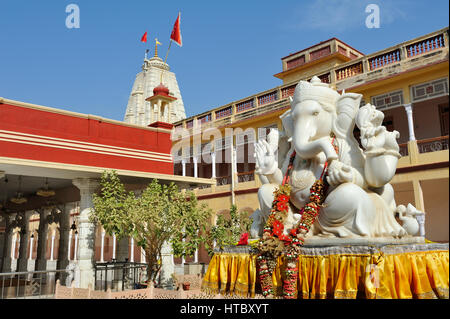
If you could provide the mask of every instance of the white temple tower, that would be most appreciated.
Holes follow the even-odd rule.
[[[157,48],[155,45],[155,55],[149,59],[145,57],[142,67],[142,71],[137,74],[128,102],[124,118],[124,122],[146,126],[164,118],[173,123],[182,119],[186,118],[184,105],[176,78],[175,73],[171,72],[169,67],[157,54]],[[175,98],[171,103],[169,114],[159,114],[162,110],[146,99],[154,95],[154,89],[162,83],[169,91],[168,95]]]

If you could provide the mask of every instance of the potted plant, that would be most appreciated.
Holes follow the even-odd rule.
[[[182,284],[183,290],[189,290],[190,286],[190,282],[183,282]]]

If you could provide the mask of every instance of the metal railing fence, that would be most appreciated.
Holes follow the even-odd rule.
[[[64,269],[62,270],[49,270],[25,272],[16,272],[0,273],[0,299],[36,299],[53,298],[55,292],[56,280],[61,279],[68,271]]]
[[[147,281],[147,269],[148,265],[144,263],[113,261],[111,262],[97,262],[94,264],[95,282],[95,290],[103,290],[105,291],[109,288],[114,291],[129,289],[137,289],[141,288],[143,283]]]

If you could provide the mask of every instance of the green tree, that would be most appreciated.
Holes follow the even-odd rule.
[[[212,212],[204,205],[199,205],[195,195],[191,192],[187,194],[181,192],[175,184],[161,184],[155,179],[143,190],[141,196],[136,196],[134,192],[126,192],[124,186],[115,171],[105,171],[101,179],[101,191],[99,195],[94,195],[93,200],[94,205],[91,220],[101,223],[106,232],[110,234],[115,233],[118,239],[125,237],[133,237],[138,245],[144,249],[148,266],[148,278],[154,282],[161,267],[161,249],[165,242],[172,244],[174,255],[178,257],[183,256],[192,256],[200,244],[206,240],[204,234]]]
[[[214,254],[213,253],[214,247],[214,241],[216,246],[221,248],[225,246],[234,245],[239,241],[240,237],[243,233],[249,232],[252,221],[249,217],[247,212],[242,212],[238,213],[236,205],[232,205],[230,209],[230,216],[226,217],[223,215],[218,215],[217,218],[216,224],[210,228],[207,236],[206,247],[210,255]]]

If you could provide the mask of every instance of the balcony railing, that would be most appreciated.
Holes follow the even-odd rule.
[[[419,153],[436,152],[434,151],[448,150],[449,139],[449,135],[445,136],[444,136],[427,139],[419,140],[417,142]]]
[[[392,63],[400,61],[400,51],[401,50],[397,49],[396,50],[379,55],[368,59],[369,63],[369,66],[370,70],[374,70],[385,66]]]
[[[401,155],[402,156],[408,156],[408,150],[407,143],[401,143],[403,144],[399,144],[399,150],[400,148],[399,152]]]
[[[444,35],[443,33],[437,35],[409,45],[406,48],[407,54],[407,58],[412,57],[425,53],[441,48],[445,46]]]
[[[238,182],[240,183],[245,182],[254,181],[255,179],[254,171],[251,171],[247,172],[238,172],[237,174],[238,178]]]
[[[448,44],[446,40],[448,28],[444,29],[420,38],[406,42],[397,46],[398,47],[391,48],[350,61],[339,66],[330,72],[335,72],[336,77],[336,81],[341,81],[364,73],[366,74],[373,71],[382,69],[398,62],[403,62],[410,61],[414,58],[420,55],[441,49],[448,46]]]
[[[231,176],[220,176],[222,177],[217,177],[216,180],[216,185],[218,186],[227,185],[231,184]]]

